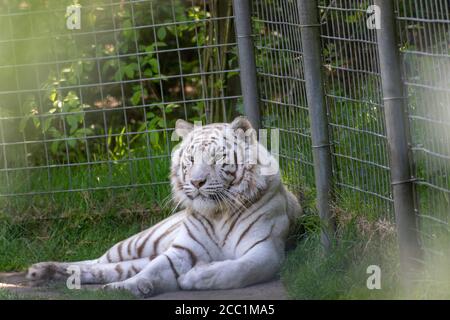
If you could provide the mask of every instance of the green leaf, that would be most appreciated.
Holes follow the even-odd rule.
[[[67,144],[72,148],[76,148],[75,147],[77,143],[77,140],[73,139],[69,139],[71,140],[67,140]]]
[[[94,134],[94,131],[89,128],[81,128],[77,130],[74,135],[77,137],[83,137]]]
[[[50,149],[53,154],[57,154],[58,153],[59,143],[61,142],[57,141],[56,141],[52,142],[52,143],[50,147]]]
[[[54,91],[52,91],[49,97],[50,101],[55,102],[55,101],[57,97],[57,93],[55,89]]]
[[[60,132],[55,128],[54,127],[50,127],[47,132],[50,136],[50,137],[55,138],[61,138],[62,136]]]
[[[52,122],[52,118],[51,117],[47,117],[43,122],[42,128],[43,132],[47,132],[50,127]]]
[[[125,66],[123,71],[127,77],[131,79],[134,78],[135,71],[139,68],[138,67],[137,63],[132,63]]]
[[[157,125],[161,118],[162,117],[157,116],[156,115],[153,119],[149,120],[148,126],[150,130],[158,128],[157,127]]]
[[[165,27],[160,27],[157,31],[157,35],[158,39],[162,41],[163,40],[164,40],[167,34],[167,31]]]
[[[153,73],[151,69],[145,69],[143,74],[144,76],[149,78],[153,76]]]
[[[138,90],[135,92],[134,93],[130,99],[131,103],[135,106],[139,104],[141,101],[142,96],[141,91],[142,90]]]
[[[152,44],[148,46],[146,46],[145,50],[148,54],[148,57],[152,57],[153,55],[153,51],[155,51],[155,46],[156,45]]]
[[[149,135],[151,144],[155,147],[158,147],[159,145],[159,133],[157,132],[150,132]]]
[[[76,116],[78,115],[68,115],[66,118],[66,120],[70,128],[70,134],[72,134],[78,127],[79,119],[80,118]]]
[[[144,122],[142,123],[141,123],[137,131],[140,132],[146,131],[147,127],[146,129],[146,123]]]
[[[156,47],[164,47],[168,45],[164,42],[158,42],[160,41],[156,42],[155,42],[145,48],[146,53],[147,51],[149,57],[153,56],[154,51],[156,51]]]
[[[126,21],[125,19],[122,25],[122,28],[128,30],[123,30],[123,34],[125,38],[131,38],[133,34],[132,25],[131,20],[127,19]]]
[[[123,77],[124,71],[123,73],[123,69],[119,70],[117,70],[114,76],[114,80],[117,82],[121,81]]]
[[[173,112],[174,109],[180,107],[180,105],[176,104],[170,104],[166,106],[165,109],[165,113],[169,113]]]
[[[152,69],[153,73],[158,73],[159,71],[158,60],[156,59],[151,59],[149,62],[150,65]]]
[[[134,69],[133,69],[129,67],[127,67],[124,71],[126,76],[131,79],[132,78],[134,77]]]

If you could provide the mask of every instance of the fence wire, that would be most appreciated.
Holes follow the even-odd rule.
[[[156,188],[150,193],[160,199],[159,186],[166,192],[172,143],[170,138],[176,118],[206,122],[227,121],[234,116],[241,97],[231,1],[203,0],[81,1],[81,28],[68,31],[66,9],[73,1],[49,1],[45,2],[12,0],[0,2],[0,195],[3,202],[11,197],[145,186]]]
[[[280,132],[280,147],[279,151],[280,163],[285,181],[293,188],[312,186],[314,181],[310,127],[309,123],[303,69],[301,41],[301,31],[297,6],[297,2],[291,0],[287,1],[281,0],[272,1],[256,0],[253,4],[253,12],[255,44],[257,51],[256,55],[259,80],[259,89],[261,105],[262,123],[264,128],[278,128]]]
[[[340,1],[320,1],[322,29],[322,50],[324,65],[326,99],[329,115],[330,132],[332,144],[337,201],[356,210],[378,212],[392,217],[392,202],[381,91],[376,42],[376,30],[369,30],[366,26],[368,2],[342,0]],[[258,52],[257,60],[259,69],[261,104],[264,126],[281,128],[281,166],[296,185],[313,185],[311,142],[302,66],[301,33],[302,27],[298,19],[297,1],[254,1],[255,29],[256,45]]]
[[[450,75],[450,4],[447,0],[424,1],[396,0],[396,7],[399,39],[402,56],[405,89],[408,99],[408,109],[412,138],[411,142],[415,165],[415,172],[418,200],[418,208],[421,220],[421,229],[425,243],[435,238],[443,232],[448,233],[450,204]]]
[[[347,205],[358,211],[377,212],[393,218],[389,169],[383,109],[382,94],[377,49],[376,30],[367,28],[366,22],[368,17],[367,8],[371,3],[367,1],[338,0],[336,1],[323,1],[321,6],[322,18],[322,47],[324,58],[324,69],[326,80],[326,93],[334,161],[334,175],[338,189],[337,194],[338,201],[343,197],[352,200]]]
[[[68,30],[66,26],[66,9],[73,1],[52,1],[42,2],[11,0],[0,2],[0,201],[30,196],[145,186],[155,198],[161,198],[167,191],[172,132],[176,118],[208,122],[227,121],[242,111],[233,11],[229,0],[115,0],[82,1],[81,30]],[[376,34],[376,30],[367,28],[368,8],[373,1],[345,0],[320,0],[319,4],[321,23],[321,41],[325,92],[332,148],[334,178],[338,206],[368,214],[373,212],[392,218],[392,199]],[[414,161],[419,213],[429,229],[422,229],[425,237],[432,237],[437,227],[447,230],[450,207],[450,98],[450,3],[446,0],[396,0],[397,23]],[[303,66],[300,24],[296,0],[251,0],[263,127],[280,129],[280,161],[284,181],[293,188],[314,187],[311,138]]]

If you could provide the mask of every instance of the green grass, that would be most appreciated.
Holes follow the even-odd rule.
[[[305,237],[293,252],[289,253],[282,271],[282,280],[286,287],[289,297],[295,299],[382,299],[396,297],[398,288],[395,242],[393,239],[386,239],[382,242],[374,239],[363,238],[356,229],[356,223],[353,231],[347,230],[334,245],[332,251],[326,255],[321,244],[318,230]],[[367,277],[369,276],[366,272],[369,265],[378,265],[382,271],[382,290],[368,290],[366,286]]]
[[[406,293],[402,292],[399,285],[398,256],[392,219],[382,219],[391,216],[390,212],[355,193],[342,191],[339,195],[334,210],[339,223],[339,236],[331,254],[325,256],[319,240],[320,221],[315,210],[315,189],[302,188],[300,195],[305,214],[294,229],[291,242],[297,243],[297,248],[289,253],[281,274],[290,297],[297,299],[375,299],[408,298],[450,298],[450,274],[447,267],[450,263],[450,254],[439,254],[447,249],[443,242],[450,242],[450,234],[447,230],[445,241],[428,243],[429,248],[435,247],[436,251],[427,251],[427,266],[416,289]],[[32,263],[49,260],[68,261],[91,259],[99,256],[115,243],[152,225],[170,213],[170,206],[163,208],[164,199],[169,193],[168,184],[135,188],[103,189],[90,192],[67,192],[45,195],[0,199],[0,271],[10,271],[23,270]],[[50,296],[43,293],[39,296],[13,293],[0,289],[0,299],[53,299],[127,299],[132,297],[122,292],[115,293],[89,290],[69,290],[62,287],[54,287]],[[140,171],[140,179],[148,181],[150,174],[157,181],[166,181],[169,169],[167,160],[161,160],[153,173],[146,162],[135,162],[136,175]],[[53,187],[64,188],[68,177],[62,172],[52,175],[51,184],[45,175],[31,175],[35,189],[46,190]],[[366,283],[368,275],[366,271],[369,265],[379,265],[382,271],[382,290],[367,290]],[[113,180],[118,185],[130,183],[129,164],[120,164]],[[83,168],[71,168],[72,184],[82,186],[88,176]],[[108,168],[97,168],[91,171],[91,176],[97,176],[100,182],[111,178]],[[298,180],[291,180],[293,175],[287,175],[283,177],[290,186],[298,187]],[[17,179],[24,181],[29,173]]]
[[[50,194],[39,194],[30,196],[0,197],[0,271],[22,270],[32,263],[49,260],[62,261],[72,261],[96,258],[115,243],[140,231],[149,227],[170,213],[170,204],[164,209],[165,200],[169,194],[169,185],[166,183],[134,188],[102,189],[89,192],[65,192]],[[112,174],[108,166],[94,167],[88,173],[85,167],[71,167],[71,188],[82,188],[87,186],[88,179],[93,179],[99,183],[92,187],[101,187],[101,184],[128,185],[132,182],[137,183],[167,181],[169,170],[169,162],[163,158],[153,160],[153,168],[147,160],[115,164],[115,170]],[[66,168],[53,171],[50,180],[45,172],[18,172],[14,180],[23,186],[15,186],[9,191],[40,191],[69,188]],[[33,181],[30,186],[28,180]]]
[[[5,289],[0,289],[0,300],[15,300],[26,299],[26,297],[22,295],[9,291]]]
[[[30,264],[42,261],[73,261],[97,258],[114,244],[140,231],[149,227],[170,214],[170,205],[165,206],[165,200],[169,192],[168,184],[157,185],[133,188],[103,189],[90,192],[69,192],[0,199],[0,271],[14,271],[25,270]],[[17,294],[7,290],[0,290],[0,299],[112,299],[133,299],[131,295],[125,292],[108,292],[100,290],[69,290],[62,284],[38,292]],[[67,176],[62,173],[52,175],[52,185],[47,184],[48,180],[33,174],[29,177],[34,181],[36,191],[58,186],[63,189]],[[156,181],[166,181],[169,170],[167,161],[161,162],[153,176]],[[114,184],[125,185],[130,181],[128,165],[123,164]],[[72,168],[72,183],[81,185],[86,176],[86,172],[80,168]],[[138,162],[141,181],[150,176],[149,162]],[[109,172],[105,170],[97,170],[96,174],[101,180],[110,178]],[[28,179],[25,175],[20,179]]]
[[[170,164],[167,157],[162,156],[151,160],[145,159],[136,159],[123,162],[112,162],[108,164],[81,165],[66,167],[56,167],[11,171],[6,177],[5,173],[0,174],[0,194],[30,194],[23,196],[0,197],[0,216],[7,215],[17,220],[23,218],[28,219],[27,212],[34,216],[38,215],[46,218],[53,217],[59,217],[67,211],[80,210],[87,212],[94,206],[112,203],[111,195],[128,193],[122,187],[151,184],[141,188],[137,188],[135,192],[129,192],[126,196],[132,196],[136,202],[160,202],[168,193],[168,180]],[[66,192],[74,189],[74,192]],[[111,190],[117,190],[116,194]]]
[[[320,221],[311,208],[299,222],[306,234],[298,243],[297,248],[288,254],[281,273],[282,280],[286,287],[289,297],[295,299],[450,299],[450,234],[450,230],[442,227],[439,232],[435,225],[433,239],[429,239],[424,244],[425,249],[423,269],[418,271],[415,277],[416,281],[406,289],[400,284],[401,274],[398,258],[398,251],[394,224],[385,219],[370,214],[364,215],[336,208],[338,221],[338,232],[337,239],[330,253],[326,254],[320,242]],[[371,265],[378,265],[381,270],[381,290],[369,290],[366,285],[369,275],[366,268]],[[351,205],[351,201],[347,199],[343,204]]]
[[[58,219],[51,221],[37,221],[17,223],[3,221],[0,230],[0,271],[21,270],[33,263],[41,261],[73,261],[96,258],[103,254],[112,245],[150,226],[163,217],[163,215],[150,212],[140,215],[116,212],[102,213],[78,213],[64,219]]]

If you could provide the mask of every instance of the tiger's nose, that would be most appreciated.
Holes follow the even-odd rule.
[[[191,184],[197,188],[198,189],[200,189],[206,182],[206,178],[202,179],[193,179],[191,180]]]

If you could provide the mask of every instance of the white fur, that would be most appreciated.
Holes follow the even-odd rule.
[[[224,137],[226,129],[245,129],[252,128],[246,119],[238,118],[231,124],[215,124],[198,129],[183,121],[178,121],[176,133],[184,139],[172,155],[172,171],[171,178],[174,200],[186,208],[150,228],[117,244],[96,260],[70,263],[47,262],[33,265],[28,269],[28,278],[32,280],[67,278],[66,270],[70,265],[80,266],[82,283],[106,283],[105,289],[126,289],[136,295],[145,297],[164,292],[182,289],[221,289],[238,288],[268,280],[276,275],[284,256],[284,245],[291,221],[300,214],[301,209],[296,199],[281,183],[277,162],[264,147],[258,144],[257,162],[223,166],[201,160],[204,145],[210,145],[213,157],[220,157],[221,141],[215,146],[211,138]],[[255,137],[237,135],[239,142],[251,141]],[[238,160],[242,160],[246,147],[244,146],[237,151]],[[195,181],[203,181],[201,188],[194,187]],[[216,200],[210,198],[220,195]]]

